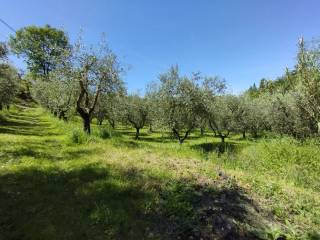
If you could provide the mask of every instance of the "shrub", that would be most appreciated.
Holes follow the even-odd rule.
[[[86,140],[86,138],[85,134],[82,130],[78,129],[73,129],[71,133],[71,141],[72,143],[81,144]]]
[[[105,139],[111,138],[113,134],[112,135],[112,130],[108,128],[102,127],[104,128],[100,128],[99,130],[99,134],[98,132],[100,138]]]

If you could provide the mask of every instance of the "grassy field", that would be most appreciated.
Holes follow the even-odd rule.
[[[257,140],[242,140],[237,135],[227,140],[227,151],[223,154],[215,153],[220,141],[209,134],[201,136],[195,132],[182,146],[166,134],[143,131],[140,140],[134,141],[134,131],[129,128],[119,128],[115,131],[100,130],[98,126],[93,126],[93,134],[89,137],[82,134],[80,122],[75,120],[68,123],[60,122],[42,109],[36,106],[17,105],[8,112],[1,112],[0,120],[0,240],[75,239],[237,239],[308,239],[319,239],[320,217],[320,143],[315,140],[302,143],[289,138],[261,138]]]

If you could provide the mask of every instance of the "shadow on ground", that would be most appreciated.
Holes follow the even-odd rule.
[[[53,128],[49,122],[41,121],[40,122],[38,117],[31,117],[27,115],[22,112],[21,114],[9,113],[11,114],[7,117],[9,118],[1,119],[0,122],[0,133],[11,134],[16,135],[37,136],[44,136],[48,134],[48,131],[52,130]],[[50,133],[50,135],[56,135],[58,134]]]
[[[223,143],[219,142],[211,142],[207,143],[204,143],[192,145],[191,148],[200,151],[204,153],[209,153],[213,152],[220,153],[225,153],[223,152],[232,153],[237,152],[244,148],[244,147],[248,145],[245,143],[227,142]]]
[[[171,133],[167,132],[163,133],[155,131],[151,132],[153,133],[149,132],[150,133],[144,132],[140,133],[139,137],[139,141],[142,142],[158,143],[171,142],[177,142],[178,144],[178,139],[174,137]],[[132,138],[133,140],[135,137],[136,132],[132,129],[118,129],[117,131],[123,135],[126,135]],[[192,140],[199,139],[202,137],[197,135],[191,135],[193,136],[188,136],[187,141]],[[157,135],[154,134],[156,133]]]
[[[88,155],[104,151],[102,149],[97,147],[95,149],[94,147],[86,148],[84,145],[82,148],[72,147],[65,149],[62,148],[62,145],[57,142],[53,141],[49,143],[48,142],[28,141],[30,142],[26,142],[14,143],[6,142],[6,144],[11,144],[14,146],[11,148],[5,147],[3,150],[0,146],[0,163],[4,163],[11,162],[19,163],[22,158],[29,157],[34,159],[37,161],[42,160],[46,160],[54,162],[57,161],[62,161],[77,160]]]
[[[262,221],[256,217],[259,215],[252,201],[246,197],[242,190],[229,184],[224,186],[222,179],[219,184],[210,186],[197,183],[189,179],[171,180],[160,179],[149,175],[138,169],[120,169],[113,166],[104,166],[96,164],[90,164],[68,171],[57,168],[44,169],[28,168],[0,175],[0,239],[13,240],[38,239],[149,239],[259,239],[246,226],[251,226],[258,230],[262,230],[258,223]]]

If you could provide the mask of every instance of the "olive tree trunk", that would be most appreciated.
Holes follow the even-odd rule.
[[[140,128],[136,128],[135,140],[138,140],[139,138],[140,132]]]
[[[101,91],[101,87],[100,83],[95,93],[93,102],[91,106],[90,107],[89,100],[89,95],[84,85],[84,82],[80,80],[79,82],[80,88],[80,92],[77,101],[77,106],[76,108],[83,121],[83,129],[87,134],[91,134],[91,129],[90,127],[92,115],[98,100]],[[84,106],[81,105],[84,104]]]

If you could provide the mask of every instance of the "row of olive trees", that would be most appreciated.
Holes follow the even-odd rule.
[[[255,101],[260,102],[264,102],[265,107],[264,110],[267,124],[266,129],[280,134],[287,134],[299,138],[303,138],[315,136],[319,135],[320,119],[320,56],[319,45],[315,43],[307,47],[303,39],[300,39],[298,46],[297,63],[292,71],[287,70],[284,76],[273,82],[269,81],[267,85],[260,86],[258,92],[256,89],[252,95],[252,87],[249,92]]]
[[[134,96],[126,97],[118,97],[101,104],[100,113],[105,112],[101,115],[102,119],[106,119],[114,125],[117,121],[122,123],[129,122],[136,130],[136,138],[138,138],[140,129],[146,125],[171,131],[173,135],[182,144],[194,129],[198,128],[203,129],[209,129],[223,142],[232,133],[241,133],[245,139],[247,132],[256,137],[264,131],[271,131],[282,135],[286,134],[301,138],[312,136],[318,132],[315,114],[308,101],[311,95],[301,90],[301,83],[295,88],[285,92],[281,91],[266,92],[254,98],[247,93],[240,95],[225,94],[225,82],[217,77],[213,78],[202,77],[198,74],[194,74],[190,77],[180,76],[177,67],[173,67],[167,72],[159,76],[159,83],[150,84],[145,97]]]
[[[310,136],[318,133],[320,118],[319,47],[307,48],[303,40],[299,44],[298,62],[294,70],[289,72],[279,81],[262,81],[259,87],[261,92],[252,94],[253,89],[239,96],[226,94],[226,85],[224,80],[217,77],[203,77],[199,73],[195,73],[190,76],[181,76],[177,66],[171,67],[167,72],[160,75],[158,82],[148,85],[146,96],[142,97],[136,94],[128,96],[120,76],[123,70],[120,65],[115,54],[110,50],[105,42],[96,47],[85,47],[81,41],[73,45],[69,43],[67,36],[63,31],[47,26],[40,28],[32,26],[19,30],[15,36],[10,38],[10,46],[14,52],[25,57],[30,71],[29,77],[32,84],[31,92],[35,99],[55,115],[64,120],[76,113],[82,118],[84,131],[90,133],[90,121],[95,117],[101,125],[105,119],[114,128],[117,123],[130,124],[136,129],[136,138],[139,138],[140,129],[148,125],[151,131],[154,128],[168,130],[182,144],[196,128],[200,128],[202,133],[209,128],[222,142],[232,133],[241,133],[245,138],[248,131],[255,138],[263,131],[272,131],[282,134],[288,134],[298,137]],[[12,88],[2,92],[9,93]],[[10,99],[8,96],[2,99]]]
[[[13,53],[23,57],[26,61],[29,72],[25,77],[31,84],[31,93],[34,99],[61,119],[67,120],[68,117],[76,113],[82,118],[84,131],[90,134],[91,130],[90,124],[99,100],[105,94],[110,95],[119,93],[124,91],[124,85],[120,77],[122,70],[116,56],[102,39],[98,47],[88,47],[84,45],[80,38],[75,44],[70,44],[67,35],[61,30],[47,26],[41,27],[31,26],[23,28],[17,31],[15,35],[10,38],[9,44]]]
[[[97,108],[94,114],[100,123],[106,118],[113,128],[116,122],[122,123],[130,123],[136,130],[136,139],[138,139],[140,129],[148,125],[151,131],[154,128],[170,131],[181,145],[196,128],[209,129],[213,131],[215,136],[220,137],[223,142],[227,136],[232,132],[241,132],[244,136],[248,130],[256,137],[259,131],[266,128],[265,114],[262,110],[266,107],[257,99],[251,99],[247,96],[234,96],[225,94],[226,86],[225,81],[217,77],[201,77],[199,73],[194,74],[190,77],[184,76],[180,76],[179,71],[177,66],[172,66],[167,73],[160,74],[159,83],[150,84],[144,97],[136,95],[126,96],[121,96],[117,95],[113,96],[103,95],[98,102]]]
[[[0,110],[2,110],[5,105],[8,109],[14,98],[17,93],[19,85],[18,84],[19,80],[19,76],[17,70],[7,62],[8,49],[5,43],[0,43]]]
[[[67,120],[67,116],[73,115],[75,112],[83,119],[83,128],[85,132],[91,133],[90,123],[95,114],[101,123],[102,122],[101,115],[105,114],[101,105],[104,104],[108,105],[108,113],[112,116],[112,106],[114,100],[111,96],[124,91],[123,83],[119,76],[121,69],[116,57],[108,47],[104,44],[97,49],[85,47],[81,42],[77,42],[70,50],[67,55],[62,56],[61,60],[62,64],[60,64],[53,70],[42,80],[35,80],[33,84],[33,96],[44,106],[50,110],[61,119]]]

